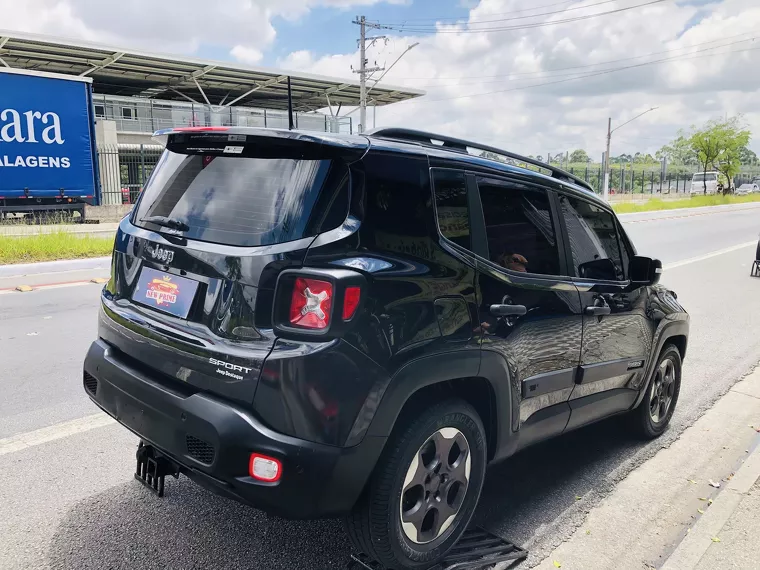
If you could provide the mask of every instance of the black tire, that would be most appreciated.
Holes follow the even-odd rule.
[[[663,349],[656,363],[642,400],[639,406],[630,413],[631,427],[638,436],[644,439],[653,439],[659,437],[666,429],[673,415],[678,399],[680,391],[682,363],[680,352],[674,345],[668,344]],[[662,377],[665,373],[662,368],[672,367],[673,379],[669,382]],[[663,397],[669,399],[666,410],[664,408]],[[658,396],[659,389],[659,405],[655,400]],[[658,406],[657,413],[653,410]],[[660,388],[662,384],[666,385]]]
[[[434,405],[414,415],[408,414],[400,418],[375,468],[367,488],[346,521],[347,532],[355,548],[391,570],[422,569],[429,568],[439,562],[465,531],[475,511],[483,484],[487,459],[487,444],[482,422],[474,408],[463,400],[451,399]],[[454,516],[453,522],[428,542],[420,543],[410,539],[408,522],[405,531],[402,525],[402,492],[407,474],[412,472],[415,459],[420,474],[427,474],[421,484],[408,483],[403,499],[409,501],[409,494],[419,496],[419,501],[409,510],[429,513],[433,519],[439,520],[439,511],[428,510],[427,496],[437,497],[438,493],[449,494],[446,489],[453,490],[459,507]],[[457,490],[453,482],[456,477],[453,471],[447,482],[445,477],[447,469],[456,469],[443,461],[437,463],[439,471],[427,470],[427,465],[436,465],[435,460],[421,459],[426,453],[428,459],[430,445],[436,448],[435,438],[441,439],[440,430],[446,429],[444,435],[453,433],[450,429],[458,430],[459,435],[444,440],[448,442],[463,436],[469,449],[469,475],[466,486]],[[450,455],[457,452],[458,444],[452,442]],[[466,454],[452,462],[460,467]],[[448,515],[450,506],[444,505],[441,511]],[[418,527],[414,529],[418,541],[421,537]],[[430,492],[431,488],[441,489],[435,493]],[[420,525],[424,528],[427,514]],[[433,481],[428,483],[429,475],[433,475]],[[434,529],[445,527],[436,523]],[[439,448],[446,450],[447,442]],[[423,491],[414,491],[419,486]]]

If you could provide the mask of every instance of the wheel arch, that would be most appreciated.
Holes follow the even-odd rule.
[[[646,374],[646,381],[642,386],[638,396],[634,404],[631,409],[638,407],[642,401],[649,387],[653,374],[654,369],[665,346],[671,344],[675,346],[679,352],[682,360],[685,358],[688,341],[689,325],[688,317],[684,315],[684,317],[676,320],[669,321],[661,325],[655,337],[655,341],[653,344],[652,357],[647,365]]]
[[[407,363],[390,380],[367,431],[368,436],[389,436],[401,415],[425,405],[425,400],[432,395],[436,399],[454,396],[459,397],[471,404],[481,417],[487,435],[489,460],[498,455],[503,442],[503,433],[511,424],[511,400],[506,362],[500,357],[501,363],[494,364],[492,360],[498,355],[482,352],[484,362],[481,362],[481,350],[464,350],[424,357]]]

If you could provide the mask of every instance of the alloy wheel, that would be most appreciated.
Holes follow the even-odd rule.
[[[656,424],[666,417],[670,409],[672,403],[675,390],[675,380],[676,376],[675,367],[672,361],[668,357],[660,363],[660,364],[653,379],[650,391],[649,407],[651,420]]]
[[[413,458],[405,476],[401,494],[400,516],[402,529],[407,539],[417,544],[427,544],[439,538],[453,523],[462,506],[469,484],[471,468],[471,456],[469,444],[462,432],[455,428],[448,427],[439,429],[424,442]]]

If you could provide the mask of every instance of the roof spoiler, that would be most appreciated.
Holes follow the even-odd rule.
[[[379,128],[365,133],[367,137],[385,139],[398,140],[417,143],[428,146],[439,148],[441,147],[467,153],[469,148],[501,155],[510,159],[532,165],[547,171],[551,177],[559,180],[576,184],[587,190],[594,192],[593,188],[589,183],[566,171],[538,160],[500,149],[465,140],[447,136],[443,136],[423,131],[400,128]],[[437,140],[442,144],[436,144]]]

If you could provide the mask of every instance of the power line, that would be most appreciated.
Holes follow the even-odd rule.
[[[692,57],[686,57],[688,54],[647,62],[586,74],[559,80],[515,87],[507,89],[468,94],[437,99],[428,99],[422,98],[400,103],[398,104],[406,106],[418,103],[433,103],[467,98],[486,95],[498,94],[529,89],[536,87],[565,83],[572,81],[604,75],[624,70],[659,64],[675,60],[682,61],[707,57],[713,57],[717,55],[725,55],[760,50],[760,47],[756,48],[750,48],[725,52],[699,55]],[[391,115],[395,110],[390,110]]]
[[[579,0],[563,0],[563,1],[550,4],[515,10],[507,12],[492,14],[492,16],[498,16],[537,10],[576,2]],[[465,18],[465,16],[459,17],[444,17],[412,18],[408,18],[400,22],[389,22],[397,24],[415,21],[431,21],[454,20],[461,20]]]
[[[560,10],[540,13],[529,15],[488,20],[468,20],[465,22],[469,25],[475,24],[492,23],[533,18],[563,13],[571,11],[585,9],[600,5],[609,4],[620,0],[603,0],[598,2],[581,6],[573,6]],[[463,16],[462,18],[444,18],[461,21],[466,20]],[[429,25],[423,24],[418,27],[434,27],[434,25]],[[395,25],[405,25],[405,22],[400,22]],[[445,19],[443,18],[439,19],[432,19],[438,21]],[[569,2],[563,2],[559,4],[565,4]],[[539,9],[538,7],[533,9]],[[385,25],[391,25],[390,23]]]
[[[612,60],[583,65],[549,69],[532,72],[521,72],[491,75],[473,76],[444,76],[424,78],[398,77],[394,78],[394,81],[404,80],[427,79],[453,80],[460,81],[463,79],[468,79],[509,78],[517,76],[537,75],[545,73],[582,69],[640,59],[647,57],[689,49],[748,35],[757,32],[747,32],[710,41],[671,49],[631,57]],[[748,41],[754,41],[758,37],[756,36],[742,40],[708,49],[716,49],[737,43],[742,43]],[[414,84],[421,87],[435,87],[436,85],[430,85],[426,84],[422,85]],[[449,85],[439,85],[444,87]]]
[[[671,0],[651,0],[647,2],[628,7],[620,8],[603,12],[558,20],[539,22],[514,26],[494,27],[489,28],[445,29],[440,29],[436,27],[419,28],[387,25],[381,23],[377,25],[383,29],[392,30],[400,32],[419,34],[429,33],[434,34],[456,34],[479,33],[522,30],[527,29],[531,29],[581,21],[640,8],[665,2]]]
[[[462,82],[451,84],[427,85],[414,85],[415,87],[424,88],[442,88],[463,85],[479,85],[517,81],[524,81],[534,79],[539,79],[557,77],[567,77],[577,75],[579,71],[569,71],[573,68],[567,68],[563,70],[555,70],[555,72],[533,72],[537,74],[541,73],[546,74],[541,77],[525,77],[513,79],[509,77],[491,81],[484,81]],[[680,58],[687,58],[695,54],[719,49],[750,41],[754,41],[758,36],[747,39],[728,43],[721,45],[701,49],[690,53],[680,54],[664,60],[655,60],[652,62],[642,62],[642,65],[668,60],[676,61]],[[612,71],[616,71],[617,68],[596,69],[594,72]],[[617,60],[619,62],[641,58],[628,58]],[[576,66],[575,69],[585,68],[594,66]],[[717,55],[734,52],[730,51],[712,54]],[[659,53],[669,53],[667,51]],[[566,71],[570,72],[564,73]]]

